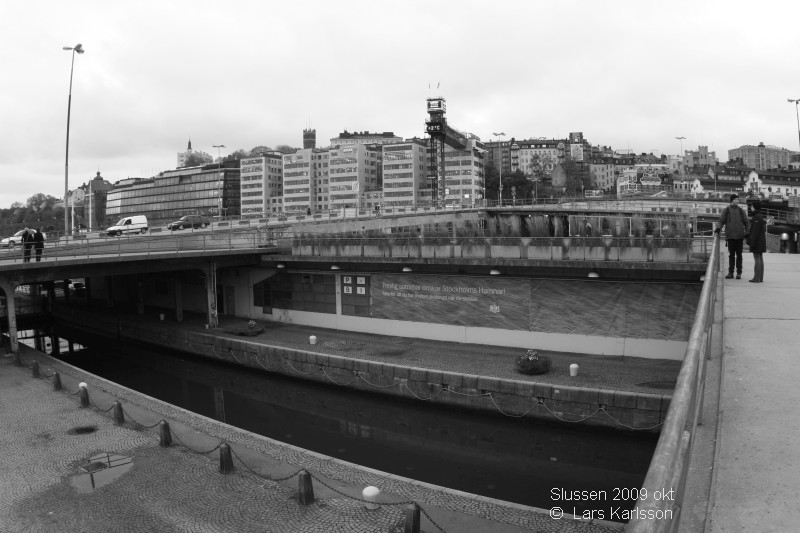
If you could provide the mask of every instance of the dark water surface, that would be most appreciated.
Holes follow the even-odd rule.
[[[573,425],[556,425],[533,420],[509,418],[432,405],[428,402],[405,400],[304,381],[253,369],[246,369],[151,346],[118,345],[114,340],[75,333],[75,339],[87,349],[61,356],[65,361],[127,387],[206,416],[284,442],[373,468],[447,487],[525,505],[547,508],[559,505],[568,510],[608,509],[610,502],[554,502],[552,491],[605,490],[611,498],[614,489],[640,487],[656,445],[656,437]],[[633,502],[613,502],[629,509]]]

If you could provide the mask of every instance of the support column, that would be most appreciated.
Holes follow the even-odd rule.
[[[225,423],[225,414],[224,393],[224,389],[221,387],[214,387],[215,411],[215,418],[219,421]]]
[[[85,300],[86,306],[87,308],[91,307],[91,279],[89,278],[85,278]]]
[[[175,301],[175,317],[177,322],[182,322],[184,318],[183,311],[182,278],[177,275],[173,280],[174,293]]]
[[[0,281],[0,286],[5,294],[6,298],[7,311],[8,327],[10,343],[10,352],[14,354],[19,354],[19,347],[17,335],[16,313],[14,296],[16,285],[7,280]]]
[[[208,266],[204,269],[206,281],[207,305],[207,321],[210,328],[214,328],[218,327],[218,317],[216,296],[217,290],[216,268],[216,264],[214,261],[210,261]]]

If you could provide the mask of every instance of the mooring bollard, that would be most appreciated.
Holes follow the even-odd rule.
[[[60,390],[62,389],[62,385],[60,375],[58,372],[54,372],[53,379],[53,389],[56,390]]]
[[[380,508],[380,506],[377,502],[377,499],[380,494],[380,490],[374,486],[368,486],[362,490],[362,495],[363,499],[367,501],[366,508],[370,510],[375,510]]]
[[[221,474],[227,474],[233,471],[234,469],[232,458],[231,448],[228,444],[224,443],[220,446],[220,454],[219,458],[220,464],[219,468]]]
[[[404,533],[420,533],[420,507],[416,504],[411,504],[406,508],[405,515],[405,522]]]
[[[33,361],[32,366],[32,377],[37,378],[39,378],[41,374],[40,375],[40,370],[39,366],[38,361]]]
[[[315,335],[311,335],[310,337],[309,335],[309,343],[312,345],[316,345],[317,341],[317,337]]]
[[[169,425],[166,421],[162,420],[159,424],[160,441],[159,444],[162,447],[168,447],[172,444],[172,439]]]
[[[570,376],[573,377],[577,376],[579,372],[579,365],[577,364],[570,364],[569,371],[570,369]]]
[[[298,487],[299,494],[298,495],[299,501],[301,505],[309,505],[313,504],[315,500],[311,476],[309,472],[303,469],[299,474]]]
[[[84,382],[79,383],[79,392],[80,404],[82,408],[86,408],[90,405],[89,401],[88,388],[87,384]]]
[[[114,423],[119,426],[123,425],[125,421],[124,416],[123,410],[121,404],[116,400],[113,405],[113,411]]]

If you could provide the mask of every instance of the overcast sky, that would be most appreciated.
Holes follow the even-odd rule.
[[[176,155],[191,139],[193,148],[218,156],[213,145],[224,144],[221,153],[263,145],[302,145],[303,127],[316,128],[319,147],[342,131],[391,131],[403,137],[424,136],[425,98],[440,94],[446,98],[448,123],[488,141],[504,131],[506,138],[563,137],[580,130],[590,143],[641,152],[678,154],[682,135],[685,150],[706,144],[725,162],[728,149],[760,142],[798,150],[798,133],[794,107],[786,98],[800,98],[800,1],[713,1],[432,1],[244,1],[166,0],[147,1],[29,0],[0,3],[0,208],[40,192],[63,198],[67,107],[71,53],[61,48],[81,43],[87,52],[75,56],[69,155],[69,184],[71,190],[100,172],[112,182],[129,177],[147,177],[176,166]]]

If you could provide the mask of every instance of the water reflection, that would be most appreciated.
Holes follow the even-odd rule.
[[[129,457],[107,453],[103,453],[91,457],[86,464],[81,465],[81,469],[87,472],[73,477],[70,482],[80,493],[89,493],[114,481],[127,472],[133,467],[133,460]]]
[[[525,419],[510,419],[353,391],[188,357],[184,354],[137,346],[117,346],[107,339],[83,339],[78,340],[91,348],[63,358],[103,377],[168,402],[258,434],[369,467],[457,489],[532,506],[551,507],[551,489],[611,491],[615,487],[640,487],[655,447],[656,437],[585,428],[563,427]]]

